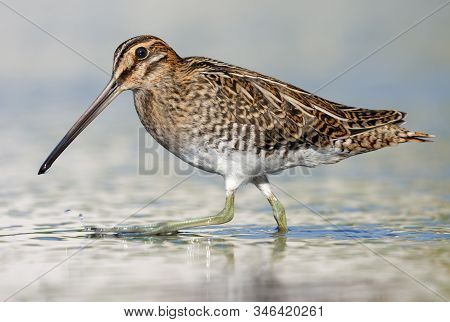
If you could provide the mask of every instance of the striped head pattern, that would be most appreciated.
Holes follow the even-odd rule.
[[[173,49],[162,40],[156,37],[147,35],[133,37],[119,45],[114,54],[113,63],[113,77],[117,82],[122,90],[131,90],[157,82],[166,76],[171,76],[177,62],[180,58]]]

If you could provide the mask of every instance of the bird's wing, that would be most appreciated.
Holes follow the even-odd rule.
[[[393,110],[374,110],[351,107],[329,101],[291,85],[257,73],[222,63],[213,61],[212,64],[213,68],[204,69],[202,73],[216,87],[219,99],[223,99],[234,104],[228,104],[229,114],[233,122],[253,125],[275,141],[282,144],[287,142],[300,141],[318,144],[328,141],[347,138],[386,124],[399,122],[405,117],[405,113]]]

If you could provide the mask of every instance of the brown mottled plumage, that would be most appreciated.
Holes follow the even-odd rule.
[[[162,233],[184,228],[214,223],[221,223],[231,220],[230,215],[235,190],[244,182],[252,182],[266,195],[272,206],[279,230],[285,231],[287,227],[283,208],[271,191],[266,175],[294,166],[313,167],[322,164],[334,163],[354,155],[409,141],[422,142],[433,136],[419,132],[413,132],[401,127],[406,113],[394,110],[374,110],[352,107],[330,101],[279,80],[246,69],[203,57],[182,58],[161,39],[151,36],[139,36],[123,42],[115,51],[112,79],[103,92],[58,145],[40,169],[40,173],[45,172],[67,146],[106,106],[116,95],[125,90],[132,90],[138,115],[146,129],[160,144],[183,160],[194,166],[224,176],[227,193],[226,207],[220,215],[179,223],[163,224],[149,233]]]

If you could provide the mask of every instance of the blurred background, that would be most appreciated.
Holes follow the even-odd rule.
[[[123,238],[95,236],[82,230],[84,223],[106,226],[116,224],[137,211],[125,224],[144,224],[163,220],[208,215],[221,209],[223,201],[223,178],[196,174],[166,194],[175,185],[188,177],[162,171],[147,176],[139,172],[139,121],[133,107],[132,93],[123,93],[61,156],[46,176],[37,176],[37,170],[46,156],[109,80],[114,49],[125,40],[139,34],[152,34],[165,40],[182,56],[206,56],[257,71],[291,83],[311,92],[317,89],[446,3],[442,1],[230,1],[224,2],[200,1],[0,1],[1,40],[0,69],[0,296],[14,300],[138,300],[142,301],[193,300],[317,300],[442,300],[450,297],[449,263],[450,163],[450,111],[450,6],[446,6],[317,92],[322,97],[349,105],[374,108],[395,108],[409,113],[407,127],[437,135],[433,144],[407,144],[359,156],[331,166],[275,176],[272,181],[284,191],[275,190],[287,208],[291,231],[285,236],[273,236],[275,224],[265,199],[251,186],[239,190],[235,220],[227,226],[195,230],[173,237]],[[16,295],[18,290],[84,246],[82,251]],[[159,170],[171,162],[163,158],[153,161]],[[319,213],[320,217],[302,206],[303,202]]]

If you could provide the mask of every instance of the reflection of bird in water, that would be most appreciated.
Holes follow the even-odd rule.
[[[137,112],[147,131],[164,147],[186,162],[203,170],[219,174],[225,178],[226,197],[225,208],[217,215],[182,221],[172,221],[150,225],[140,229],[149,234],[171,233],[184,228],[225,223],[230,221],[234,214],[234,193],[239,186],[247,182],[254,183],[269,200],[280,232],[288,230],[284,208],[272,192],[266,175],[288,168],[298,166],[313,167],[323,164],[332,164],[352,156],[405,142],[423,142],[432,136],[424,133],[410,131],[401,127],[405,113],[394,110],[374,110],[352,107],[332,102],[281,81],[241,68],[207,58],[197,57],[182,58],[162,40],[152,36],[139,36],[123,42],[115,51],[112,78],[104,90],[55,148],[39,170],[39,174],[46,172],[59,155],[94,118],[122,91],[132,90]]]

